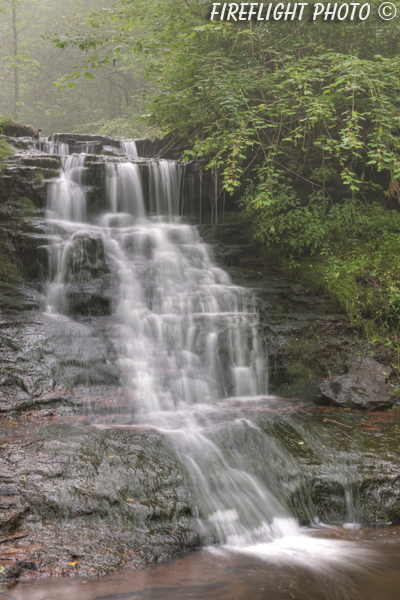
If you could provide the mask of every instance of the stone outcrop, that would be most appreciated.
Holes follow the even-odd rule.
[[[39,153],[31,147],[32,141],[23,142],[24,148],[18,147],[15,155],[8,158],[1,172],[0,182],[0,311],[5,312],[13,312],[32,307],[32,302],[37,307],[37,302],[33,298],[35,294],[21,286],[23,280],[40,286],[46,276],[48,268],[48,255],[46,249],[47,240],[44,221],[47,181],[59,175],[60,159]]]
[[[2,126],[2,131],[6,136],[19,138],[22,137],[29,137],[38,138],[39,132],[31,125],[26,125],[22,124],[17,121],[10,119],[6,124]]]
[[[391,408],[395,402],[397,395],[393,388],[386,382],[394,370],[390,366],[381,364],[371,357],[365,356],[355,359],[351,359],[346,362],[347,373],[337,376],[335,376],[319,385],[319,389],[323,397],[335,405],[348,408],[355,408],[365,410],[379,410]]]
[[[121,149],[121,143],[126,139],[112,136],[92,134],[82,134],[58,133],[53,136],[59,143],[68,144],[70,153],[80,152],[84,151],[90,154],[99,154],[121,156],[125,155]],[[173,134],[170,134],[160,139],[151,140],[147,138],[139,138],[135,139],[138,155],[143,158],[161,158],[179,160],[187,147],[187,143],[177,136]]]
[[[73,427],[59,424],[54,436],[3,445],[0,450],[0,537],[5,540],[17,529],[22,534],[20,540],[11,540],[18,549],[13,557],[22,570],[29,570],[41,574],[62,574],[63,569],[70,571],[68,563],[75,562],[75,575],[97,575],[121,568],[125,565],[142,566],[146,563],[170,559],[183,551],[198,545],[199,540],[192,523],[190,498],[184,473],[162,435],[149,431],[76,431]],[[0,557],[7,557],[7,544],[3,549],[0,542]],[[16,577],[20,573],[16,570],[8,575]]]

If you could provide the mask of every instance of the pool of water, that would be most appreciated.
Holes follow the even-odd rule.
[[[287,546],[268,554],[249,554],[221,549],[205,549],[185,556],[170,563],[153,566],[140,571],[126,571],[97,579],[51,578],[33,581],[25,581],[7,592],[0,593],[0,598],[10,600],[154,600],[249,600],[398,600],[400,596],[400,527],[382,529],[370,529],[357,532],[340,529],[330,529],[323,535],[317,532],[315,536],[315,557],[306,550],[295,552]],[[336,556],[326,561],[317,554],[326,552],[327,546]]]

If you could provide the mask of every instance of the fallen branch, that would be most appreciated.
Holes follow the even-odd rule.
[[[343,426],[348,428],[352,428],[352,426],[347,425],[337,421],[330,419],[325,418],[324,421],[329,421],[334,423],[339,424]]]
[[[10,541],[21,539],[27,537],[28,537],[29,534],[27,533],[25,534],[15,534],[7,538],[1,539],[0,540],[0,544]]]

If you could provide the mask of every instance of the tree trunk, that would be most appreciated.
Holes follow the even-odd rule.
[[[17,21],[16,6],[13,2],[12,13],[13,44],[14,68],[14,111],[15,119],[18,120],[19,102],[19,72],[17,59],[18,51],[18,42]]]

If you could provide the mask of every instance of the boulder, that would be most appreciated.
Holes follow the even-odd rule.
[[[6,136],[13,137],[29,137],[38,138],[38,131],[31,125],[24,125],[12,119],[2,126],[2,131]]]
[[[386,381],[394,370],[389,366],[383,365],[370,357],[365,356],[357,359],[349,359],[346,363],[347,372],[339,376],[335,376],[330,380],[325,381],[319,385],[319,390],[323,398],[334,404],[342,407],[355,408],[366,410],[379,410],[391,408],[396,399],[396,392]]]

